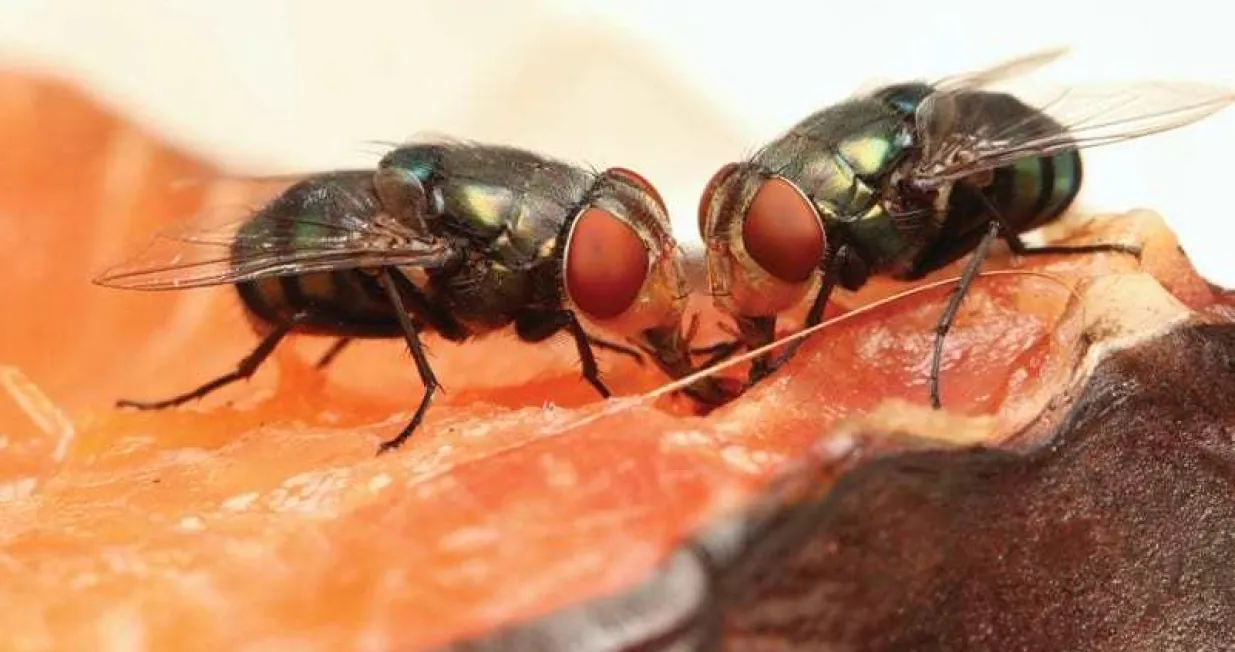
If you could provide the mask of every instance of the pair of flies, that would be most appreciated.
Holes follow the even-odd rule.
[[[593,351],[597,347],[651,360],[670,377],[680,378],[730,352],[772,343],[778,316],[811,297],[806,326],[818,324],[833,288],[859,289],[873,274],[911,281],[973,253],[939,322],[930,377],[932,403],[939,407],[938,375],[943,339],[984,257],[998,238],[1019,255],[1139,251],[1121,243],[1031,248],[1018,236],[1055,220],[1075,199],[1081,180],[1079,150],[1177,128],[1204,118],[1235,101],[1226,89],[1188,83],[1130,83],[1107,86],[1050,87],[1027,83],[1026,74],[1062,56],[1054,49],[939,81],[891,84],[861,93],[811,115],[743,161],[723,166],[706,186],[698,211],[712,299],[733,320],[736,342],[695,350],[685,311],[690,290],[665,205],[651,182],[624,167],[594,171],[512,147],[446,141],[395,147],[373,169],[336,171],[298,177],[264,206],[233,219],[200,221],[162,233],[145,253],[95,279],[104,286],[161,291],[231,283],[265,336],[234,371],[180,396],[147,404],[123,400],[120,404],[153,410],[182,404],[252,375],[285,336],[298,333],[338,337],[325,363],[353,338],[405,338],[425,389],[413,419],[381,451],[399,447],[421,423],[439,385],[420,340],[427,331],[457,342],[512,329],[523,342],[539,342],[566,332],[577,346],[583,376],[606,398]],[[713,376],[694,382],[685,392],[706,406],[733,399],[738,389]],[[794,353],[792,349],[778,357],[762,356],[752,365],[750,383],[771,373]]]

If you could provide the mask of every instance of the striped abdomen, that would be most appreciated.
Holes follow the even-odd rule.
[[[1082,178],[1080,155],[1075,150],[1047,157],[1027,158],[995,170],[991,183],[980,189],[999,211],[1001,221],[1018,234],[1041,227],[1056,218],[1070,206],[1079,192]],[[939,232],[932,237],[930,244],[919,252],[905,271],[896,273],[897,278],[913,280],[970,254],[987,232],[987,226],[995,216],[962,183],[953,188],[947,217]]]
[[[263,278],[237,284],[237,289],[247,309],[257,320],[273,324],[288,324],[296,319],[295,331],[355,337],[392,337],[402,332],[384,291],[373,275],[354,269]],[[295,255],[299,246],[337,237],[342,224],[373,219],[382,211],[375,189],[373,170],[345,170],[316,175],[294,184],[263,208],[240,229],[234,247],[246,252],[256,243],[281,255]]]
[[[332,271],[293,276],[273,277],[237,284],[238,291],[247,309],[259,320],[273,324],[285,324],[300,316],[295,331],[352,337],[393,337],[401,333],[397,319],[381,287],[373,276],[356,270]]]
[[[1082,169],[1079,151],[1070,151],[1046,157],[1022,159],[1013,164],[996,170],[992,184],[986,190],[1000,211],[1007,224],[1020,233],[1040,227],[1055,219],[1071,205],[1079,192],[1082,179]]]

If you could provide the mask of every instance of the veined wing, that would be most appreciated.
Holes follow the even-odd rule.
[[[281,188],[273,198],[256,209],[242,204],[208,212],[206,217],[160,232],[144,252],[96,277],[95,283],[106,286],[142,290],[178,289],[240,282],[264,277],[383,266],[439,266],[451,260],[458,252],[448,241],[424,232],[419,226],[398,221],[383,211],[375,192],[372,170],[348,170],[293,177],[254,180],[268,191]]]
[[[1025,76],[1062,58],[1070,52],[1070,47],[1060,46],[1039,51],[1011,59],[983,69],[946,77],[932,84],[937,89],[944,91],[972,90],[989,86],[993,84],[1009,81],[1018,77]]]
[[[1061,46],[1036,52],[1009,60],[984,69],[951,76],[932,82],[927,82],[932,88],[944,90],[976,89],[992,84],[1029,74],[1065,56],[1070,52],[1069,48]],[[882,78],[866,80],[850,97],[864,97],[884,88],[899,85],[896,80]]]
[[[1009,164],[1024,158],[1045,156],[1124,141],[1185,126],[1209,116],[1235,102],[1235,94],[1228,88],[1195,83],[1147,82],[1066,87],[1038,87],[1012,82],[997,84],[978,91],[966,88],[935,92],[924,100],[917,110],[916,121],[922,154],[914,170],[914,181],[923,186],[936,185]]]

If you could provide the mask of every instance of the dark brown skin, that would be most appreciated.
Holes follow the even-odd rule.
[[[1188,327],[1105,361],[1055,435],[1055,445],[1025,456],[999,451],[912,454],[872,464],[850,475],[834,489],[829,506],[791,560],[778,560],[774,575],[742,589],[744,605],[729,612],[730,632],[751,641],[761,633],[779,640],[853,646],[865,650],[936,649],[959,650],[1192,650],[1225,648],[1235,637],[1235,569],[1228,558],[1235,541],[1235,444],[1228,434],[1235,425],[1235,326]],[[790,597],[797,607],[776,602],[773,596]]]

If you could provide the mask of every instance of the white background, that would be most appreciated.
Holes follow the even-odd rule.
[[[590,0],[341,2],[154,0],[107,3],[96,0],[0,0],[0,64],[49,70],[81,80],[93,91],[170,138],[242,171],[273,172],[372,164],[384,148],[369,141],[397,141],[428,132],[522,145],[578,162],[634,167],[658,185],[669,203],[680,239],[694,239],[697,195],[712,172],[826,103],[839,99],[871,79],[932,78],[981,66],[1050,45],[1072,45],[1072,57],[1044,72],[1051,79],[1107,81],[1140,78],[1192,79],[1235,86],[1235,26],[1224,3],[1055,0],[894,2],[879,0],[749,1]],[[1166,216],[1203,272],[1225,285],[1235,286],[1235,205],[1235,108],[1188,129],[1089,152],[1084,204],[1097,209],[1155,208]]]

